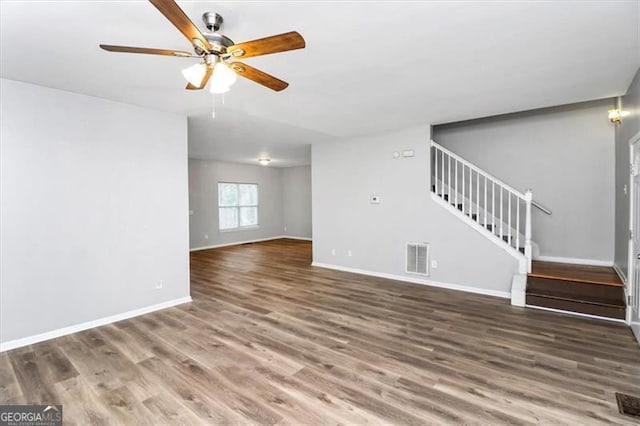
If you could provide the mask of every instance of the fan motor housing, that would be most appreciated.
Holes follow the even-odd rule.
[[[204,36],[209,42],[212,48],[212,53],[221,54],[226,53],[226,49],[235,44],[232,40],[225,36],[221,34],[217,33],[211,33],[207,34],[203,34]]]

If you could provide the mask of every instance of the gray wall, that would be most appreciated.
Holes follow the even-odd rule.
[[[281,169],[283,205],[283,215],[284,235],[305,238],[311,238],[312,232],[311,181],[311,166],[301,166]]]
[[[202,160],[189,159],[189,199],[190,209],[193,213],[190,217],[190,245],[191,249],[274,237],[283,235],[282,190],[280,170],[278,168]],[[219,230],[218,217],[218,199],[217,186],[218,182],[258,183],[259,189],[258,229],[222,232]]]
[[[187,157],[187,123],[184,117],[58,90],[1,79],[1,231],[0,338],[3,343],[189,296]],[[164,288],[154,288],[161,279]]]
[[[629,182],[629,140],[640,131],[640,70],[638,70],[626,94],[622,100],[623,109],[628,111],[632,114],[625,118],[622,124],[616,127],[615,134],[615,165],[616,169],[615,180],[616,189],[615,194],[615,263],[621,272],[627,275],[628,261],[629,212],[628,186]]]
[[[431,280],[502,292],[509,292],[512,277],[517,270],[517,262],[513,257],[462,222],[443,207],[431,199],[429,189],[430,166],[429,155],[429,130],[426,126],[394,132],[342,140],[331,143],[315,144],[312,149],[313,258],[315,262],[409,277],[404,271],[406,242],[422,241],[431,243],[431,258],[437,260],[438,268],[431,271]],[[415,157],[394,159],[392,153],[404,149],[415,149]],[[369,203],[369,195],[380,195],[381,203],[375,206]]]
[[[537,209],[533,209],[533,239],[539,246],[541,256],[587,259],[612,262],[614,255],[614,126],[607,120],[607,110],[611,108],[614,100],[602,100],[465,122],[434,127],[432,139],[519,190],[533,189],[534,198],[553,212],[550,217]]]

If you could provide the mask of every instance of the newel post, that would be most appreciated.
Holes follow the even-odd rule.
[[[525,254],[524,252],[528,264],[527,266],[529,274],[531,272],[532,252],[531,235],[532,231],[531,214],[532,210],[532,206],[533,194],[531,189],[527,189],[525,196],[526,209],[525,228],[525,248],[524,246]]]

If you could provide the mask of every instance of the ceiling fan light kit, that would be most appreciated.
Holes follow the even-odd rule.
[[[224,21],[222,16],[214,12],[204,12],[202,19],[209,32],[202,33],[194,24],[174,0],[149,0],[189,41],[193,45],[194,55],[188,52],[171,50],[108,45],[99,45],[102,49],[112,52],[153,54],[167,56],[200,58],[203,62],[187,67],[181,72],[188,82],[186,90],[201,90],[211,79],[210,91],[215,94],[226,93],[235,82],[238,75],[276,91],[280,91],[288,87],[288,83],[259,70],[237,61],[227,63],[228,59],[246,58],[304,48],[305,42],[302,36],[295,31],[237,44],[219,32]]]
[[[182,70],[182,73],[185,79],[190,83],[195,86],[199,86],[201,83],[206,73],[206,65],[202,63],[198,63],[191,66]]]
[[[229,91],[231,86],[236,82],[237,78],[237,74],[232,70],[223,62],[218,62],[215,66],[213,76],[211,80],[210,88],[210,92],[214,94],[220,94],[225,93]]]

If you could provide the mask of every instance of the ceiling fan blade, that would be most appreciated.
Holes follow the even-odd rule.
[[[194,57],[196,56],[189,52],[163,49],[145,48],[124,46],[108,45],[100,44],[100,47],[104,50],[112,52],[132,53],[147,54],[162,55],[166,56],[189,57]]]
[[[305,46],[305,39],[297,32],[294,31],[260,39],[237,44],[227,48],[227,52],[234,57],[244,58],[275,53],[304,48]]]
[[[186,87],[187,90],[200,90],[204,88],[207,84],[212,75],[213,71],[214,71],[214,67],[208,66],[205,74],[199,86],[192,85],[191,83],[188,83]]]
[[[250,66],[240,62],[233,62],[228,66],[239,75],[271,89],[275,91],[281,91],[288,87],[288,83],[268,74]]]
[[[202,34],[180,7],[176,4],[174,0],[149,0],[185,37],[197,48],[208,51],[212,49],[208,41]]]

